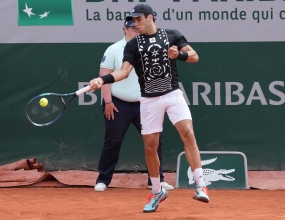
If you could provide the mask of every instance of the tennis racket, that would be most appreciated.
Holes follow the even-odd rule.
[[[90,89],[90,85],[85,87],[75,92],[66,94],[48,93],[44,93],[34,97],[27,104],[25,108],[25,113],[28,119],[33,125],[38,126],[46,126],[51,124],[59,119],[65,110],[68,104],[76,97],[86,92]],[[42,98],[44,98],[48,101],[44,104],[46,105],[41,105],[40,102]]]

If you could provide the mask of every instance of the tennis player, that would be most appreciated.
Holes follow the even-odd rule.
[[[131,14],[125,20],[134,20],[136,28],[140,34],[128,42],[124,50],[123,66],[118,70],[104,76],[96,78],[90,81],[91,88],[95,90],[99,89],[102,85],[116,82],[128,77],[134,67],[138,78],[141,90],[140,108],[141,110],[141,133],[143,137],[146,161],[152,183],[152,191],[143,210],[145,212],[154,212],[158,207],[159,203],[165,200],[168,196],[168,192],[160,186],[159,171],[159,159],[157,153],[159,134],[162,130],[162,126],[164,118],[165,112],[177,130],[184,144],[185,155],[188,162],[192,169],[193,174],[197,187],[193,197],[196,200],[208,203],[209,201],[208,191],[204,183],[200,154],[194,133],[191,114],[187,104],[179,87],[178,82],[178,74],[176,64],[177,60],[189,63],[195,63],[199,61],[198,55],[190,46],[185,38],[179,31],[161,28],[157,28],[154,22],[154,13],[151,7],[146,4],[138,4],[133,9]]]
[[[105,133],[104,142],[98,166],[98,170],[99,174],[94,189],[96,191],[105,191],[111,182],[115,168],[118,162],[121,146],[126,133],[131,123],[135,126],[139,133],[141,132],[140,119],[140,104],[139,99],[141,95],[140,92],[140,88],[135,71],[133,69],[128,78],[119,82],[102,86],[103,104],[102,103],[105,123]],[[134,27],[134,20],[125,21],[123,29],[125,33],[124,38],[107,48],[101,62],[99,75],[103,76],[121,68],[122,64],[124,48],[127,42],[138,34],[137,30]],[[162,166],[162,135],[161,133],[159,140],[157,153],[160,161],[160,183],[163,188],[167,190],[171,190],[175,188],[166,182],[165,183]],[[148,185],[151,189],[152,185],[149,177],[148,180]]]

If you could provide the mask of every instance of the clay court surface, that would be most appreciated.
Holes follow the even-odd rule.
[[[210,190],[210,196],[211,201],[207,204],[196,201],[192,199],[193,189],[176,189],[169,192],[169,197],[164,201],[160,205],[156,212],[150,213],[143,213],[142,210],[146,202],[146,197],[150,191],[147,189],[141,189],[109,188],[104,192],[96,192],[90,187],[85,188],[0,188],[0,219],[5,220],[9,219],[34,220],[48,219],[63,220],[119,219],[121,220],[130,219],[190,219],[194,220],[209,219],[237,219],[241,220],[254,219],[285,219],[285,207],[284,202],[285,194],[285,190]]]

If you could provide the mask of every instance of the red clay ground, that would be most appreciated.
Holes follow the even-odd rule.
[[[94,192],[93,188],[0,188],[0,219],[3,220],[39,220],[43,219],[66,220],[117,219],[123,220],[128,219],[133,219],[137,220],[142,219],[177,219],[181,220],[186,219],[196,220],[211,219],[237,219],[241,220],[254,219],[285,219],[285,208],[284,204],[285,190],[277,190],[273,191],[265,190],[210,190],[210,197],[211,200],[209,204],[199,202],[192,199],[193,189],[177,189],[170,191],[168,199],[161,203],[156,212],[150,213],[143,213],[142,210],[146,202],[146,197],[150,191],[146,189],[109,188],[104,192]]]

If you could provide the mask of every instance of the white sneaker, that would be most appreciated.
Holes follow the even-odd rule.
[[[171,185],[170,185],[166,182],[161,182],[162,189],[163,188],[166,190],[172,190],[175,188]]]
[[[104,191],[108,188],[107,187],[104,183],[97,183],[95,187],[94,188],[95,191]]]
[[[170,185],[166,182],[161,182],[162,189],[163,188],[166,190],[172,190],[175,188],[171,185]],[[148,184],[148,188],[152,189],[151,188],[153,187],[149,185]]]

